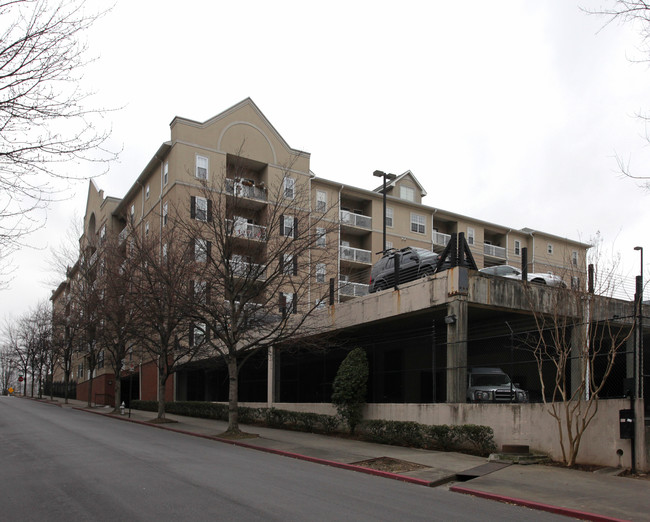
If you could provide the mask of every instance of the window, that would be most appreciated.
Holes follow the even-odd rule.
[[[164,203],[163,206],[162,218],[162,222],[163,226],[166,226],[167,225],[168,217],[168,203]]]
[[[393,242],[391,241],[386,241],[386,249],[389,250],[387,249],[392,249],[393,247]]]
[[[202,304],[206,304],[208,300],[208,285],[206,281],[191,281],[192,294],[193,294],[195,302]]]
[[[191,206],[190,210],[191,218],[201,221],[210,221],[209,208],[210,208],[209,201],[205,198],[201,197],[197,197],[191,196]]]
[[[414,202],[415,200],[415,189],[412,187],[402,185],[401,187],[400,185],[400,198],[409,201]]]
[[[145,199],[149,199],[150,193],[150,185],[147,185],[145,191]]]
[[[297,236],[297,220],[292,216],[281,216],[280,225],[281,229],[280,231],[280,235],[289,237],[293,236],[295,239]]]
[[[425,220],[424,216],[417,214],[411,213],[411,231],[416,233],[425,234]]]
[[[282,315],[285,316],[288,314],[296,313],[297,309],[297,303],[296,294],[280,292],[280,299],[279,310]]]
[[[165,186],[168,182],[169,165],[168,162],[165,162],[163,168],[163,186]]]
[[[548,255],[552,255],[553,253],[553,244],[549,243],[547,245],[547,253]]]
[[[386,226],[390,228],[394,227],[393,226],[393,208],[391,207],[387,207],[386,210]]]
[[[514,240],[514,254],[518,256],[521,255],[521,241],[519,240]]]
[[[316,196],[316,211],[321,212],[325,212],[327,209],[327,192],[318,190]]]
[[[316,244],[317,247],[325,247],[326,245],[326,230],[325,228],[317,227],[316,231],[317,235]]]
[[[322,310],[326,308],[327,303],[325,298],[320,298],[315,300],[315,310]]]
[[[101,244],[105,241],[106,237],[106,225],[103,225],[100,231],[99,237],[100,243]]]
[[[281,260],[282,265],[281,268],[282,272],[286,275],[297,275],[297,257],[292,254],[284,254]]]
[[[322,263],[318,263],[316,266],[316,281],[319,283],[325,283],[326,273],[326,265]]]
[[[577,276],[572,276],[571,279],[571,289],[576,290],[580,290],[580,278]]]
[[[467,227],[467,242],[470,246],[475,244],[475,229],[471,227]]]
[[[83,362],[78,364],[77,373],[77,378],[82,379],[83,379],[84,373],[84,367]]]
[[[210,252],[210,242],[204,239],[196,239],[194,248],[195,262],[206,262]]]
[[[102,369],[104,366],[104,351],[102,350],[100,351],[99,352],[97,358],[97,369]]]
[[[133,204],[130,209],[130,218],[132,224],[134,221],[135,209],[135,205]]]
[[[167,261],[168,247],[167,243],[166,243],[162,245],[162,256],[163,260]]]
[[[196,158],[196,178],[203,180],[208,180],[208,174],[209,162],[208,158],[203,156],[197,155]]]
[[[288,199],[294,199],[295,193],[295,178],[285,177],[284,180],[284,197]]]
[[[572,265],[577,266],[578,264],[578,252],[576,251],[572,251],[571,257],[571,261]]]
[[[207,337],[206,332],[207,332],[207,328],[205,323],[199,323],[192,326],[190,344],[194,346],[198,346],[204,343]]]
[[[149,232],[149,224],[147,221],[145,224],[145,237],[148,236]]]

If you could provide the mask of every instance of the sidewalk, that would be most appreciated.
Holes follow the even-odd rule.
[[[148,424],[157,414],[133,409],[129,420],[128,409],[124,415],[110,414],[111,409],[107,407],[88,408],[85,402],[73,400],[66,406],[60,400],[57,405],[109,416],[116,419],[146,424],[147,426],[170,430],[273,453],[431,487],[445,487],[453,491],[531,507],[586,520],[650,520],[650,480],[640,480],[542,465],[517,465],[505,466],[495,463],[488,463],[486,458],[450,452],[442,452],[370,443],[322,435],[245,425],[244,430],[259,437],[234,440],[219,439],[218,434],[225,432],[227,422],[166,414],[167,419],[175,422],[163,424]],[[355,464],[377,458],[387,458],[425,466],[414,471],[377,471]],[[458,475],[477,476],[469,481],[459,481]]]

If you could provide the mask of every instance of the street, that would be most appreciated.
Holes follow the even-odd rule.
[[[555,515],[453,493],[441,488],[428,488],[265,453],[208,440],[15,397],[0,397],[0,468],[3,474],[0,490],[0,520],[380,520],[516,520],[521,521],[567,520]]]

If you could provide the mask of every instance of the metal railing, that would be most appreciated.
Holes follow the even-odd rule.
[[[340,259],[350,261],[367,264],[371,264],[372,258],[372,253],[369,251],[341,245],[340,248]]]
[[[354,213],[349,211],[341,210],[340,213],[340,218],[341,224],[353,226],[367,229],[371,229],[372,225],[372,217]]]
[[[356,283],[347,281],[339,280],[339,294],[343,296],[359,297],[363,296],[368,295],[369,291],[369,284]]]
[[[231,220],[226,220],[228,224],[228,229],[232,231],[232,236],[256,240],[262,240],[266,239],[266,227],[264,226],[254,224],[245,222],[239,222]]]
[[[234,275],[241,277],[251,277],[262,280],[266,278],[266,265],[251,263],[235,259],[231,259],[229,264]]]
[[[267,201],[267,194],[264,188],[248,183],[228,178],[226,179],[225,188],[226,194],[233,195],[237,197],[241,197],[263,201]]]
[[[502,258],[505,259],[506,257],[506,248],[498,246],[489,244],[484,244],[484,254],[489,256]]]
[[[432,235],[432,240],[433,244],[442,246],[446,246],[448,243],[451,237],[451,235],[434,231]]]

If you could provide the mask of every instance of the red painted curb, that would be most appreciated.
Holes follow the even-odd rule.
[[[630,522],[625,520],[591,513],[532,501],[476,490],[459,486],[453,486],[448,489],[454,492],[465,494],[496,501],[518,505],[529,508],[584,520],[599,522]]]
[[[263,447],[248,443],[217,437],[219,436],[204,435],[159,424],[153,424],[149,422],[126,418],[102,412],[89,410],[79,407],[72,407],[75,409],[113,418],[183,434],[221,442],[245,448],[297,459],[329,466],[392,479],[424,486],[429,487],[435,485],[435,482],[415,478],[388,472],[366,468],[352,464],[348,464],[304,455],[281,450]]]

